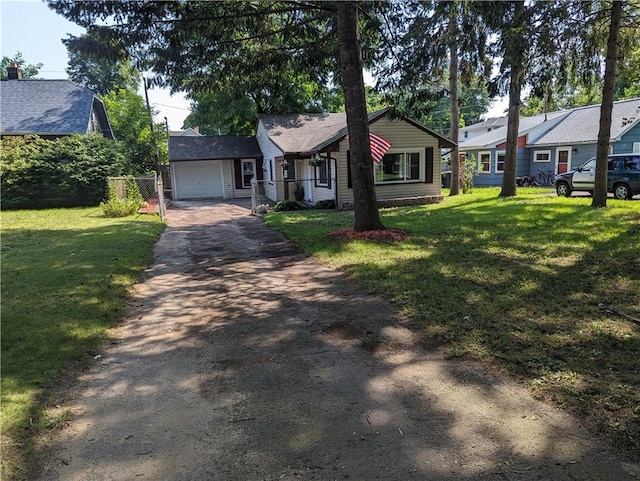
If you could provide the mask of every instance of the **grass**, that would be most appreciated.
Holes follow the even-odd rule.
[[[2,321],[1,330],[2,364],[1,368],[3,469],[4,475],[18,477],[25,471],[25,463],[33,453],[35,437],[42,427],[53,427],[65,417],[65,412],[54,418],[47,409],[47,395],[65,370],[84,366],[105,342],[107,331],[122,315],[127,294],[141,271],[151,259],[153,246],[164,226],[155,215],[112,219],[104,218],[98,208],[32,210],[1,212],[2,232]]]
[[[640,201],[608,201],[607,209],[591,209],[591,198],[559,198],[546,189],[520,189],[516,198],[498,198],[498,189],[476,189],[474,194],[448,197],[441,204],[380,210],[384,225],[411,231],[411,239],[394,245],[355,241],[336,241],[323,236],[328,231],[353,226],[352,213],[317,211],[269,214],[266,223],[282,232],[324,263],[343,270],[346,275],[369,291],[384,296],[405,311],[418,331],[445,344],[451,357],[460,357],[482,362],[526,381],[535,396],[575,413],[609,441],[618,452],[631,459],[640,459],[640,327],[617,315],[602,310],[601,304],[640,319]]]

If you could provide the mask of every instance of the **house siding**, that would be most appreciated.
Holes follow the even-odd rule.
[[[311,166],[304,169],[307,173],[309,181],[307,183],[310,187],[311,191],[310,196],[305,190],[306,198],[314,203],[324,200],[335,200],[336,196],[336,164],[335,160],[330,160],[330,182],[329,186],[320,186],[316,185],[315,172],[315,168]],[[336,159],[338,154],[335,152],[328,153],[332,159]],[[308,164],[308,160],[303,160],[303,162]]]
[[[232,160],[222,160],[221,162],[222,166],[224,198],[226,199],[234,197],[234,189],[233,184],[234,174],[233,169]]]
[[[441,157],[438,139],[402,120],[392,120],[385,117],[376,121],[370,125],[370,131],[379,135],[391,142],[391,150],[418,149],[424,154],[425,148],[432,147],[434,151],[433,168],[433,183],[420,182],[383,185],[377,184],[375,187],[378,200],[423,196],[436,196],[441,195]],[[348,186],[348,166],[347,153],[349,145],[347,140],[343,140],[340,144],[337,156],[337,187],[338,191],[337,196],[338,206],[353,203],[353,189]],[[422,163],[420,175],[423,180],[426,175],[424,163]]]
[[[226,161],[229,164],[225,166],[224,174],[226,179],[230,179],[225,184],[225,198],[246,198],[251,197],[252,191],[250,187],[246,188],[238,188],[237,185],[238,179],[236,179],[237,173],[235,163],[244,160],[254,160],[255,164],[257,178],[259,179],[260,175],[257,169],[262,169],[262,159],[245,158],[247,159],[237,159]]]
[[[632,153],[634,143],[640,143],[640,122],[638,122],[631,129],[622,136],[620,140],[614,144],[614,153]]]
[[[282,173],[282,169],[278,164],[276,159],[283,158],[284,154],[269,138],[261,120],[258,124],[256,136],[261,151],[263,155],[263,165],[256,167],[263,169],[263,177],[265,180],[265,192],[266,196],[273,200],[284,199],[284,191]],[[271,162],[274,175],[274,179],[270,179],[270,172],[269,165]],[[280,180],[280,182],[274,182],[274,180]]]

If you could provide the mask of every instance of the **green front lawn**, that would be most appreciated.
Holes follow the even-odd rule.
[[[1,364],[3,469],[4,473],[18,476],[23,469],[24,457],[28,456],[33,446],[33,436],[39,426],[55,424],[56,420],[48,417],[46,406],[48,389],[65,370],[85,364],[99,351],[107,336],[107,330],[123,314],[126,295],[141,271],[151,259],[153,246],[164,226],[156,216],[139,216],[120,219],[106,219],[98,208],[80,208],[31,211],[5,211],[0,214],[2,229],[1,245],[2,273],[1,336],[2,360]]]
[[[640,201],[609,201],[606,209],[591,209],[591,198],[559,198],[546,189],[521,188],[516,198],[498,198],[499,189],[476,189],[474,194],[449,197],[437,205],[380,210],[385,226],[411,231],[411,239],[394,245],[355,241],[336,241],[323,236],[328,231],[353,226],[353,213],[314,210],[292,213],[274,213],[266,217],[266,224],[278,229],[324,263],[343,270],[355,283],[396,303],[410,316],[416,329],[444,344],[451,356],[478,360],[527,381],[534,395],[572,411],[605,436],[620,453],[637,458],[640,451],[640,327],[621,316],[603,311],[604,306],[640,319]]]

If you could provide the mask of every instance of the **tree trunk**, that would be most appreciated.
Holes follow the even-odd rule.
[[[457,3],[451,3],[450,7],[448,31],[449,35],[450,66],[449,75],[449,84],[451,107],[451,119],[450,138],[457,145],[451,153],[451,175],[450,196],[454,196],[459,194],[460,178],[460,166],[459,151],[457,146],[460,120],[458,101],[458,56],[457,33]]]
[[[610,24],[607,46],[607,54],[605,64],[605,71],[597,147],[597,154],[595,180],[592,208],[607,207],[607,180],[608,160],[614,93],[619,46],[619,36],[623,2],[619,1],[612,2]]]
[[[522,85],[523,69],[520,67],[512,66],[509,90],[509,104],[507,126],[507,132],[504,167],[502,188],[499,196],[504,197],[509,197],[516,196],[518,135],[519,129],[520,98]]]
[[[340,61],[348,130],[354,200],[355,220],[354,227],[355,231],[380,230],[385,227],[380,220],[375,189],[372,158],[370,149],[368,117],[366,107],[362,58],[357,22],[358,18],[356,2],[346,1],[335,3],[339,39]]]
[[[520,104],[520,99],[525,69],[523,63],[525,52],[525,42],[523,28],[525,13],[524,2],[514,2],[514,11],[513,22],[509,30],[505,55],[510,67],[509,100],[506,146],[504,167],[502,188],[499,196],[504,197],[516,196],[517,162]]]

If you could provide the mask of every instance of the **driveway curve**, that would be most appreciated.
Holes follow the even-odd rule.
[[[156,246],[155,259],[134,291],[127,316],[113,334],[113,342],[78,381],[68,407],[75,416],[55,441],[55,448],[40,478],[47,481],[138,480],[213,480],[217,481],[290,480],[611,480],[624,481],[637,479],[637,467],[617,461],[571,417],[532,399],[524,388],[511,381],[492,376],[462,362],[446,359],[442,352],[424,345],[388,302],[359,291],[339,274],[297,251],[286,239],[263,225],[242,202],[173,202],[167,213],[167,227]]]

